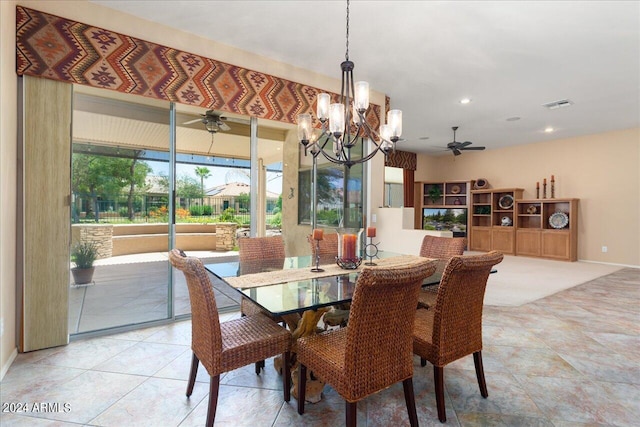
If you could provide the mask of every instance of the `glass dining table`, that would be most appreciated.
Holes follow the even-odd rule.
[[[279,316],[320,309],[324,307],[337,306],[350,302],[354,292],[358,275],[368,260],[364,260],[358,270],[345,270],[336,265],[333,258],[321,259],[320,268],[324,271],[318,272],[310,271],[315,265],[312,255],[255,261],[223,261],[205,264],[206,269],[241,294],[275,316]],[[372,261],[380,265],[397,265],[417,257],[410,255],[403,255],[391,252],[379,251],[379,258]],[[436,272],[424,280],[423,287],[438,286],[447,261],[435,260],[437,264]]]

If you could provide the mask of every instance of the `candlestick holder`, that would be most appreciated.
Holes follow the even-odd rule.
[[[546,199],[547,188],[547,184],[545,183],[543,183],[543,199]]]
[[[336,260],[337,265],[344,269],[357,269],[360,265],[362,261],[361,253],[362,255],[361,245],[363,229],[353,228],[340,228],[338,231],[338,253]]]
[[[370,260],[363,265],[369,266],[373,266],[378,265],[372,261],[374,257],[378,259],[378,249],[377,245],[380,243],[373,243],[373,237],[369,237],[369,242],[370,243],[365,246],[365,256]]]
[[[315,267],[314,267],[309,271],[314,272],[322,272],[325,270],[320,268],[319,269],[320,257],[320,240],[315,239],[315,243],[316,241],[315,252]]]
[[[550,194],[550,198],[555,198],[555,181],[553,180],[551,180]]]
[[[539,199],[540,197],[540,188],[538,187],[536,187],[536,199]]]

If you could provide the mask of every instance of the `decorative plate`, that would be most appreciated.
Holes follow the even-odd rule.
[[[486,179],[482,178],[478,178],[475,183],[474,186],[475,189],[483,189],[488,188],[488,182]]]
[[[549,218],[549,224],[552,228],[557,229],[561,229],[566,227],[569,223],[569,218],[567,214],[563,212],[554,212]]]
[[[450,190],[452,194],[459,194],[461,190],[460,186],[456,185],[453,185]]]
[[[537,207],[534,205],[530,205],[527,209],[527,213],[530,214],[536,214],[537,212]]]
[[[514,197],[508,194],[507,194],[500,197],[500,198],[498,202],[499,207],[506,210],[512,208],[514,201]]]

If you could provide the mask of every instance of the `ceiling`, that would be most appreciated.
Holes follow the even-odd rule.
[[[351,0],[349,56],[355,64],[354,79],[368,81],[372,88],[390,96],[392,108],[403,109],[403,140],[398,149],[431,154],[448,154],[444,146],[453,139],[452,126],[460,126],[455,139],[494,149],[509,146],[640,127],[640,1],[377,1]],[[345,57],[346,1],[157,1],[151,7],[148,1],[93,0],[93,2],[289,64],[340,79],[340,63]],[[542,104],[567,99],[574,103],[567,107],[550,110]],[[464,97],[472,99],[467,105],[459,103]],[[170,45],[170,38],[164,41],[152,40]],[[546,134],[546,127],[552,127],[554,131]]]

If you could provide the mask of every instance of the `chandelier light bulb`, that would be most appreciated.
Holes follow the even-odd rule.
[[[364,81],[359,81],[354,84],[354,92],[355,90],[354,99],[354,107],[360,111],[366,111],[369,106],[369,86],[368,82]]]
[[[329,118],[330,95],[326,93],[320,93],[317,97],[317,116],[319,120],[325,120]]]
[[[305,146],[311,140],[312,134],[312,119],[311,114],[300,114],[297,116],[298,126],[298,138]]]
[[[402,133],[402,111],[395,109],[389,111],[387,115],[387,123],[391,128],[391,137],[395,138],[399,138]]]
[[[338,136],[342,135],[345,128],[345,108],[344,104],[335,103],[330,105],[329,110],[329,129],[332,134]]]

